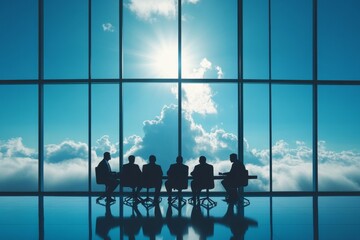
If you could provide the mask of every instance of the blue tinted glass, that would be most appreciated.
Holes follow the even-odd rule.
[[[360,80],[360,70],[359,66],[360,58],[360,22],[359,17],[360,1],[354,0],[318,0],[318,78],[321,80]]]
[[[360,235],[360,203],[360,197],[358,196],[348,197],[338,196],[336,197],[320,197],[318,201],[319,205],[319,240],[353,239],[357,239]]]
[[[295,239],[293,240],[313,239],[314,234],[313,223],[313,204],[312,198],[308,197],[273,197],[272,224],[273,236],[279,239]]]
[[[103,152],[110,152],[111,156],[111,160],[109,163],[113,171],[119,171],[119,120],[119,84],[93,84],[91,94],[92,92],[91,123],[92,130],[91,132],[92,140],[91,138],[92,150],[92,190],[103,191],[104,189],[104,185],[99,185],[95,183],[94,169],[103,158]]]
[[[273,190],[278,191],[312,191],[312,111],[312,87],[308,85],[272,85],[272,132]]]
[[[38,93],[36,85],[0,85],[0,168],[3,172],[0,177],[0,191],[37,191],[38,185]]]
[[[237,40],[237,1],[233,0],[223,1],[220,5],[217,0],[207,0],[205,1],[182,1],[182,60],[182,77],[185,78],[236,79],[238,75],[237,69],[238,61],[237,57],[238,53]]]
[[[38,224],[39,222],[38,201],[38,197],[29,197],[25,196],[17,197],[6,197],[2,196],[0,199],[0,239],[39,239],[39,228]]]
[[[136,1],[124,0],[123,17],[124,21],[123,26],[123,74],[124,78],[177,78],[178,74],[178,21],[177,5],[179,1]]]
[[[92,18],[91,27],[92,31],[91,42],[92,40],[91,64],[92,78],[118,78],[119,76],[119,12],[119,1],[115,0],[106,1],[100,0],[92,0]]]
[[[271,0],[271,63],[272,79],[312,79],[312,13],[312,0],[304,0],[300,1],[296,0],[289,0],[285,1],[279,0]]]
[[[269,191],[270,186],[269,183],[269,154],[267,154],[269,151],[269,86],[264,84],[244,84],[243,96],[244,126],[244,163],[245,163],[250,175],[257,175],[258,179],[249,181],[249,185],[244,189],[247,191]]]
[[[88,77],[88,0],[44,0],[44,73],[46,79],[83,79]]]
[[[44,197],[44,239],[52,239],[56,240],[71,239],[89,239],[89,202],[88,198],[82,197]]]
[[[131,154],[136,155],[135,163],[142,165],[146,162],[151,154],[155,155],[157,159],[156,162],[162,166],[164,174],[166,172],[170,164],[174,162],[178,153],[178,125],[177,90],[177,84],[167,83],[127,83],[123,85],[123,100],[124,104],[123,109],[124,113],[123,126],[124,136],[123,147],[125,163],[127,163],[127,157]]]
[[[86,191],[88,186],[88,95],[88,85],[72,85],[46,85],[44,88],[44,191]]]
[[[220,172],[225,172],[229,171],[231,164],[229,157],[230,153],[237,153],[238,145],[238,138],[237,111],[238,107],[237,100],[237,84],[230,83],[226,84],[190,83],[182,84],[182,153],[185,161],[189,166],[190,173],[198,162],[201,155],[206,156],[208,162],[214,165],[214,172],[216,176]],[[222,186],[218,185],[216,187],[217,190],[222,189]]]
[[[269,9],[268,0],[244,0],[243,3],[243,72],[243,77],[246,79],[265,79],[269,78]]]
[[[360,114],[360,110],[357,106],[357,103],[360,102],[360,86],[338,86],[319,86],[318,91],[318,150],[319,172],[319,190],[324,191],[360,191],[360,181],[357,174],[360,170]]]
[[[0,79],[38,79],[38,7],[37,0],[2,0],[0,3],[0,30],[1,34],[0,41]]]

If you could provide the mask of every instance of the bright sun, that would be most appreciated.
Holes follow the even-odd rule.
[[[177,42],[175,41],[160,41],[156,47],[154,47],[150,58],[151,58],[151,62],[150,66],[155,75],[164,78],[177,78],[178,76],[178,53]]]

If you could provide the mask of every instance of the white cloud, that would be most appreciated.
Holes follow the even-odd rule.
[[[222,79],[224,74],[221,67],[220,66],[216,66],[217,73],[218,79]]]
[[[197,4],[200,0],[184,0],[181,2],[186,3]]]
[[[188,112],[189,114],[196,113],[203,115],[210,114],[217,114],[217,107],[213,99],[214,94],[209,84],[185,84],[182,86],[183,96],[182,107],[184,111]]]
[[[130,0],[130,2],[126,6],[139,18],[146,21],[156,21],[158,16],[162,16],[170,19],[174,19],[176,15],[177,11],[177,1],[173,0]]]
[[[88,157],[88,145],[85,143],[80,142],[76,142],[72,140],[66,140],[58,144],[50,144],[46,145],[44,150],[45,152],[45,161],[51,163],[53,163],[62,162],[66,160],[79,159],[86,160]]]
[[[106,32],[114,32],[115,30],[114,26],[110,23],[106,23],[102,24],[103,31]]]

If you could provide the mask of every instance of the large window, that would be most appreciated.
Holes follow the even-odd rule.
[[[360,148],[359,109],[360,95],[359,0],[225,0],[153,0],[1,0],[0,5],[0,170],[0,192],[45,192],[51,194],[66,192],[73,194],[103,191],[104,186],[96,184],[94,167],[103,159],[104,152],[110,152],[112,171],[120,171],[130,155],[135,155],[137,164],[142,165],[147,162],[150,155],[155,155],[165,174],[178,155],[182,155],[191,172],[202,154],[215,167],[215,175],[230,170],[229,154],[236,153],[243,159],[249,174],[258,176],[244,188],[245,194],[281,192],[359,192]],[[214,191],[224,191],[219,180]]]

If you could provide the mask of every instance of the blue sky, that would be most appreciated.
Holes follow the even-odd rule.
[[[272,110],[272,135],[275,189],[284,190],[308,189],[312,180],[312,85],[271,85],[272,100],[269,104],[269,84],[244,84],[244,123],[238,123],[238,87],[236,80],[238,72],[237,19],[237,1],[233,0],[220,3],[214,0],[187,0],[182,2],[182,66],[182,78],[197,79],[197,83],[182,83],[182,140],[183,156],[191,167],[197,162],[197,156],[204,154],[216,165],[216,171],[229,167],[226,160],[231,152],[237,152],[239,142],[238,135],[239,126],[244,125],[245,161],[251,171],[258,175],[261,183],[250,187],[254,191],[269,189],[269,105]],[[150,154],[156,154],[164,169],[176,158],[178,147],[178,36],[178,20],[177,1],[167,0],[152,1],[130,0],[124,1],[123,36],[120,36],[118,1],[98,1],[92,1],[91,50],[91,76],[95,79],[116,79],[120,77],[119,38],[123,39],[122,74],[125,79],[175,79],[174,83],[161,83],[127,82],[122,85],[122,100],[119,84],[99,83],[92,85],[91,119],[91,137],[93,164],[101,160],[102,151],[110,151],[115,159],[112,163],[116,169],[120,145],[120,103],[123,110],[123,151],[125,160],[129,154],[137,155],[139,164],[143,164]],[[270,70],[273,79],[312,80],[312,1],[271,1],[271,47],[269,47],[268,0],[244,0],[244,15],[243,76],[247,79],[269,79]],[[49,165],[45,167],[45,178],[49,178],[58,164],[63,164],[63,171],[46,189],[57,189],[58,185],[71,186],[60,178],[73,163],[77,168],[70,173],[76,189],[86,189],[88,129],[88,84],[50,84],[44,86],[44,126],[45,160]],[[49,1],[44,0],[44,79],[88,79],[88,16],[86,0]],[[318,80],[345,80],[360,79],[359,55],[358,13],[359,3],[353,0],[331,1],[319,0],[318,29]],[[355,103],[360,101],[360,89],[356,86],[325,86],[318,86],[318,127],[320,164],[326,169],[337,166],[326,164],[333,161],[349,161],[349,166],[360,158],[359,122],[360,112]],[[0,80],[37,79],[38,63],[37,1],[7,0],[0,3],[0,30],[6,33],[0,40]],[[0,155],[7,161],[26,156],[26,164],[33,165],[37,157],[38,110],[37,105],[38,85],[0,85]],[[324,179],[323,189],[328,189],[332,179],[324,173],[319,179]],[[348,185],[348,189],[359,189],[359,182],[350,175],[352,185]],[[281,179],[291,165],[293,179]],[[219,83],[205,83],[200,79],[216,79]],[[230,83],[221,83],[221,79],[230,79]],[[351,171],[347,168],[337,175]],[[306,171],[304,182],[301,176]],[[335,23],[331,16],[337,16]]]

